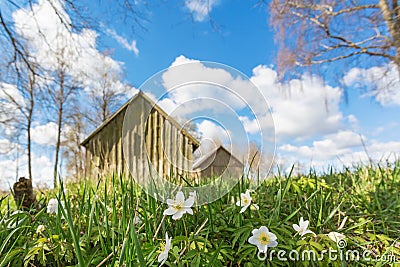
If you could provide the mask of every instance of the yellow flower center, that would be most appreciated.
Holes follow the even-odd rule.
[[[260,244],[264,245],[268,245],[270,243],[270,239],[267,233],[261,233],[259,236],[259,240]]]
[[[174,209],[178,211],[184,208],[184,204],[182,201],[178,203],[174,203],[173,207],[172,205],[173,209]]]
[[[158,253],[161,253],[165,251],[165,246],[167,245],[163,242],[161,242],[160,247],[158,251]]]
[[[249,199],[247,198],[243,198],[242,201],[243,204],[245,205],[249,204]]]

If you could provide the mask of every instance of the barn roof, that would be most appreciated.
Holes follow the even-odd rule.
[[[135,95],[122,106],[112,115],[106,120],[86,138],[81,144],[82,146],[86,146],[86,145],[92,138],[112,121],[116,116],[122,112],[128,107],[130,103],[139,97],[141,97],[152,105],[152,107],[156,110],[176,127],[180,129],[181,133],[189,138],[192,142],[194,149],[198,148],[200,144],[198,140],[197,140],[186,130],[174,119],[171,117],[160,107],[151,99],[144,93],[140,91]]]
[[[243,164],[243,163],[229,152],[226,148],[221,145],[219,146],[208,153],[199,158],[193,165],[193,169],[195,169],[199,167],[205,162],[212,156],[218,152],[218,150],[223,150],[227,153],[231,155],[232,159],[237,161]]]

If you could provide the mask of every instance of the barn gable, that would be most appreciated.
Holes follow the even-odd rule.
[[[129,148],[124,151],[129,158],[129,169],[133,175],[140,175],[145,167],[143,162],[151,161],[154,166],[155,170],[164,176],[174,173],[178,173],[182,170],[192,169],[189,163],[192,158],[193,151],[199,147],[199,142],[183,128],[177,121],[172,118],[146,95],[140,91],[88,136],[81,144],[86,148],[86,157],[85,172],[87,176],[96,176],[100,174],[108,172],[121,173],[127,173],[127,166],[122,147]],[[128,121],[129,125],[128,130],[123,129],[124,119],[128,112],[140,112],[142,115],[138,117],[142,119],[135,122]],[[174,155],[172,160],[177,165],[172,167],[169,160],[163,151],[167,148],[170,155]],[[149,116],[147,121],[143,118],[147,111]],[[141,136],[143,132],[146,136]],[[146,142],[137,142],[141,140]],[[124,131],[125,136],[122,136]]]
[[[219,147],[206,154],[198,159],[193,165],[193,169],[199,177],[206,177],[219,176],[223,174],[233,177],[240,177],[243,172],[243,163],[222,146]]]

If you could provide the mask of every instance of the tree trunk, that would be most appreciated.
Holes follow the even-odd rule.
[[[58,122],[57,124],[58,128],[57,135],[57,139],[55,155],[54,174],[54,188],[58,187],[57,186],[58,167],[59,155],[60,148],[61,144],[61,138],[62,120],[62,116],[63,108],[61,103],[60,106],[58,117]]]
[[[29,179],[33,180],[32,179],[32,162],[31,143],[31,129],[32,121],[34,106],[34,102],[33,83],[31,83],[30,86],[30,104],[28,116],[27,121],[27,139],[28,159],[28,169]]]
[[[31,145],[31,127],[32,111],[30,111],[30,114],[28,118],[27,131],[27,141],[28,159],[28,171],[29,179],[33,180],[32,179],[32,162]]]
[[[24,209],[29,210],[32,206],[32,205],[36,203],[36,199],[32,186],[32,181],[31,179],[27,179],[23,177],[20,177],[18,182],[14,183],[13,188],[13,195],[15,200],[18,207],[22,207]]]
[[[400,8],[396,5],[398,4],[394,5],[396,0],[393,0],[393,1],[392,5],[388,5],[390,4],[385,0],[379,0],[379,7],[381,10],[383,19],[387,26],[392,38],[393,46],[395,47],[396,53],[393,60],[396,65],[400,76],[400,18],[396,15],[400,12],[398,9]],[[392,11],[391,6],[395,8],[397,10],[393,10]]]
[[[58,187],[57,186],[58,167],[59,157],[59,153],[61,145],[61,137],[62,127],[63,117],[64,97],[64,74],[62,71],[59,75],[60,89],[59,94],[58,113],[57,128],[58,126],[57,133],[57,139],[55,155],[54,172],[54,188]]]

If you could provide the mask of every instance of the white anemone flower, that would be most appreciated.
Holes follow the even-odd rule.
[[[58,207],[59,203],[57,199],[53,198],[49,200],[47,207],[47,213],[52,214],[57,214],[58,212]],[[64,204],[62,200],[61,203],[62,209],[64,206]]]
[[[158,257],[158,262],[161,262],[160,266],[162,266],[166,261],[168,257],[169,250],[171,249],[171,245],[172,237],[170,238],[169,239],[168,234],[166,231],[166,241],[165,245],[163,242],[161,245],[161,252]]]
[[[37,228],[36,233],[39,234],[43,232],[45,230],[45,226],[43,225],[39,225]]]
[[[293,227],[296,232],[302,237],[307,234],[313,234],[315,237],[315,233],[308,229],[307,229],[309,225],[309,221],[308,220],[304,221],[303,217],[301,217],[299,223],[299,225],[295,224],[293,224]]]
[[[267,253],[268,247],[276,247],[278,244],[276,235],[271,232],[270,233],[268,229],[266,226],[262,226],[258,229],[254,229],[252,232],[252,235],[248,240],[249,243],[257,246],[260,253]]]
[[[240,213],[243,213],[251,204],[252,199],[250,195],[250,191],[248,188],[245,193],[241,193],[241,200],[236,202],[237,207],[238,206],[240,206],[243,208],[240,211]]]
[[[175,199],[167,199],[168,209],[165,210],[163,214],[166,215],[172,215],[172,219],[176,220],[180,219],[183,215],[183,214],[188,213],[192,215],[193,215],[193,210],[190,208],[193,206],[194,202],[195,193],[190,193],[190,195],[186,201],[182,191],[179,191],[176,196]]]
[[[338,242],[341,240],[346,238],[346,236],[340,233],[336,232],[330,232],[328,235],[328,237],[332,240],[337,243]]]

